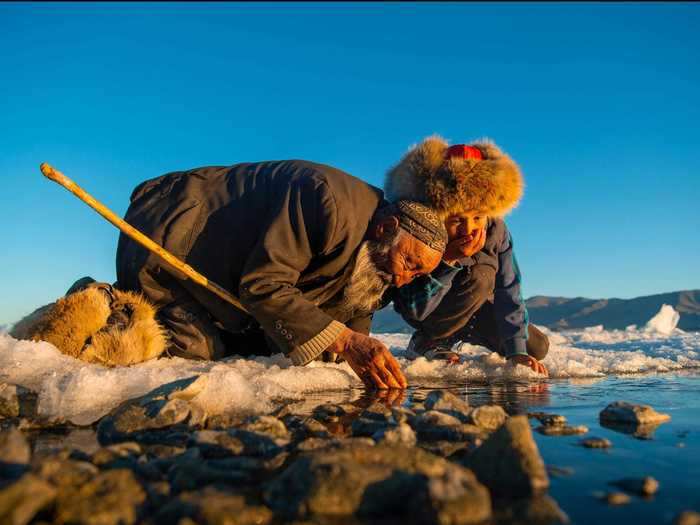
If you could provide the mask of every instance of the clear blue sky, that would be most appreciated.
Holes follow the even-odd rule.
[[[628,297],[700,287],[700,129],[700,4],[416,4],[0,4],[0,216],[4,229],[0,263],[0,325],[62,295],[74,279],[86,275],[112,282],[118,231],[67,192],[41,177],[37,165],[49,160],[120,215],[125,212],[131,190],[138,182],[173,170],[257,160],[304,158],[334,165],[379,186],[385,171],[411,144],[434,132],[458,143],[488,135],[522,165],[528,187],[522,205],[508,218],[523,272],[525,295]]]

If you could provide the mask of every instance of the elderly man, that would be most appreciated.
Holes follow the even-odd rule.
[[[368,387],[405,388],[407,383],[396,361],[383,344],[368,336],[371,317],[389,286],[402,287],[418,275],[428,274],[438,266],[447,241],[442,221],[428,208],[412,200],[384,201],[382,191],[331,166],[298,160],[238,164],[226,167],[208,167],[172,173],[142,183],[134,190],[125,220],[213,281],[237,294],[249,313],[239,311],[205,289],[163,267],[161,261],[125,235],[120,236],[117,254],[118,289],[141,292],[158,307],[158,319],[170,335],[170,354],[189,358],[216,359],[231,354],[260,354],[268,348],[286,353],[296,365],[304,365],[327,351],[342,356]]]
[[[444,218],[448,236],[448,244],[441,264],[431,275],[422,277],[393,294],[395,308],[416,330],[409,345],[410,349],[431,358],[439,358],[455,361],[459,357],[450,350],[454,344],[461,341],[479,344],[499,353],[515,363],[526,366],[543,375],[549,374],[541,361],[547,355],[549,343],[546,335],[528,322],[528,314],[521,292],[521,274],[515,257],[512,238],[503,218],[521,199],[524,185],[520,171],[515,163],[494,144],[485,142],[450,146],[440,137],[430,137],[415,147],[387,174],[386,191],[389,198],[410,198],[425,200]]]

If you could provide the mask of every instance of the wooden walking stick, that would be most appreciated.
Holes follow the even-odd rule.
[[[41,163],[40,168],[44,176],[62,186],[75,195],[125,234],[145,248],[158,256],[171,266],[196,283],[204,287],[242,311],[247,313],[246,309],[234,295],[219,285],[209,280],[204,276],[163,248],[148,237],[116,215],[109,209],[86,192],[73,181],[47,163]]]

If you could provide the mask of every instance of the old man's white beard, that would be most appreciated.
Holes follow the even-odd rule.
[[[345,289],[343,299],[340,306],[342,310],[348,314],[350,318],[358,314],[364,314],[372,312],[380,305],[382,296],[392,282],[392,276],[378,268],[375,261],[385,259],[392,246],[392,242],[386,243],[375,241],[364,241],[360,246],[355,261],[354,267],[348,284]]]

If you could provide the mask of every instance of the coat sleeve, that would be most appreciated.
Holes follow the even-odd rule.
[[[423,321],[433,312],[450,290],[455,277],[463,266],[458,262],[455,267],[442,262],[431,274],[418,277],[412,282],[396,290],[393,297],[394,309],[407,321]]]
[[[499,262],[499,268],[496,274],[496,284],[494,292],[494,308],[497,319],[499,333],[506,357],[518,354],[527,355],[526,345],[528,330],[528,313],[521,292],[521,276],[514,250],[511,233],[506,229],[504,239],[498,254]]]
[[[248,257],[240,280],[239,291],[241,301],[279,348],[291,358],[294,364],[301,365],[308,363],[330,346],[345,327],[305,298],[296,286],[301,273],[309,264],[315,254],[323,253],[333,238],[337,220],[337,211],[333,197],[325,183],[316,184],[307,180],[296,180],[272,200],[267,227]]]

